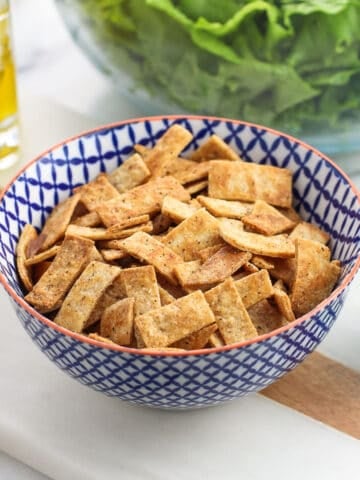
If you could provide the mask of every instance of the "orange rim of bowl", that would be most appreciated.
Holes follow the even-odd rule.
[[[3,274],[0,271],[0,281],[7,293],[26,311],[42,323],[56,331],[75,340],[106,349],[126,353],[147,356],[177,357],[206,355],[228,351],[259,343],[283,333],[301,324],[320,311],[340,295],[350,284],[360,267],[360,256],[358,256],[352,269],[345,277],[338,287],[333,290],[330,295],[309,312],[284,326],[267,333],[248,340],[224,346],[177,352],[168,352],[159,348],[149,352],[142,350],[119,345],[113,345],[89,338],[85,335],[73,332],[60,326],[41,314],[32,307],[10,287]],[[69,137],[47,149],[24,165],[5,186],[0,195],[0,202],[9,188],[26,169],[54,150],[76,139],[96,133],[103,130],[115,128],[124,125],[149,121],[172,120],[204,120],[226,122],[264,130],[275,135],[284,137],[312,152],[329,163],[347,182],[360,204],[360,192],[346,173],[332,160],[320,151],[295,137],[277,130],[254,123],[222,117],[194,115],[157,115],[130,119],[103,125],[80,133],[76,135]]]

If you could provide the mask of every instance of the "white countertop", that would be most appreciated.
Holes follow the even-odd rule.
[[[121,442],[117,437],[116,429],[127,428],[128,439],[117,457],[107,454],[96,459],[93,478],[110,479],[116,471],[128,479],[167,478],[244,478],[257,480],[287,478],[287,471],[292,479],[302,478],[302,471],[310,479],[356,478],[358,474],[359,442],[298,413],[257,395],[220,407],[198,413],[164,414],[151,410],[129,407],[114,399],[108,399],[77,384],[72,380],[55,371],[43,354],[37,352],[18,323],[14,329],[15,348],[22,349],[18,356],[27,355],[25,365],[11,363],[8,359],[0,367],[0,386],[2,381],[1,368],[14,368],[14,378],[23,378],[35,371],[34,386],[42,374],[51,376],[42,390],[27,392],[29,405],[20,411],[14,410],[7,424],[0,425],[0,480],[44,480],[43,473],[54,479],[71,478],[85,478],[81,464],[86,461],[79,448],[78,463],[75,454],[67,465],[71,450],[88,435],[105,435],[114,441],[114,453]],[[23,149],[27,160],[51,144],[69,135],[103,123],[138,116],[143,113],[117,92],[109,81],[99,73],[73,43],[63,25],[51,0],[13,0],[13,22],[18,71],[21,116],[23,123]],[[360,280],[359,275],[350,292],[344,308],[335,326],[321,346],[321,351],[351,367],[360,370],[360,323],[358,319],[360,308],[359,288]],[[46,400],[51,399],[58,407],[63,398],[55,397],[56,389],[60,383],[65,401],[71,394],[74,401],[83,402],[84,408],[67,407],[63,411],[69,440],[68,445],[60,445],[58,459],[50,447],[57,444],[53,437],[59,427]],[[164,458],[162,454],[168,447],[165,441],[170,431],[178,445],[180,457],[176,461],[176,449]],[[7,391],[0,395],[0,410],[3,402],[11,403],[13,394],[14,406],[22,389]],[[8,321],[17,321],[1,291],[0,306]],[[84,426],[80,431],[71,430],[71,418]],[[33,432],[32,442],[28,441],[27,428]],[[96,476],[96,471],[100,472],[104,461],[104,475]],[[100,447],[92,442],[94,456]],[[146,462],[147,468],[139,468],[137,463]],[[118,414],[118,422],[108,422]],[[89,428],[89,415],[93,421],[93,428]],[[360,187],[360,176],[353,179]],[[61,476],[64,471],[69,472],[65,478]]]

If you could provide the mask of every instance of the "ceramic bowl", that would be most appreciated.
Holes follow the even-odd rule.
[[[360,264],[359,252],[360,248],[360,195],[347,176],[330,160],[316,150],[296,139],[263,127],[237,121],[208,117],[170,116],[130,120],[107,126],[73,137],[52,148],[27,164],[3,191],[0,204],[0,279],[26,332],[53,363],[80,382],[96,390],[132,403],[156,407],[182,409],[213,405],[261,390],[295,367],[318,346],[333,325],[342,307],[350,284]],[[178,353],[143,352],[124,347],[104,344],[61,328],[37,312],[25,302],[15,265],[15,251],[20,232],[27,222],[39,228],[54,206],[69,195],[74,187],[89,181],[102,171],[110,171],[120,164],[131,152],[134,143],[152,146],[168,127],[177,122],[192,131],[194,138],[187,151],[194,149],[211,134],[217,134],[233,147],[245,161],[285,167],[293,171],[294,185],[294,206],[304,219],[315,223],[330,234],[330,245],[334,257],[341,260],[343,267],[339,283],[329,297],[307,314],[284,327],[249,341],[219,348]]]

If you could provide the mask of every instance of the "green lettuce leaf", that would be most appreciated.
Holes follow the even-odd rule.
[[[102,62],[108,70],[125,72],[133,81],[134,88],[148,92],[150,96],[161,99],[176,110],[233,117],[270,125],[296,133],[312,129],[341,128],[360,119],[360,0],[270,0],[58,0],[60,6],[66,4],[67,10],[76,8],[80,16],[80,25],[94,41],[91,49],[98,48],[97,63]]]

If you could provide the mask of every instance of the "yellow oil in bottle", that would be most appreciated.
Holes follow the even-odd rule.
[[[9,9],[7,2],[0,2],[0,169],[4,169],[13,164],[17,160],[18,142],[17,108],[15,67],[12,55],[10,34]]]

